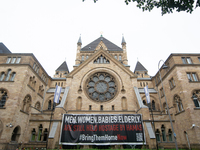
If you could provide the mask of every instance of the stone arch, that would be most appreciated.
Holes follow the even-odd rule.
[[[17,143],[21,134],[21,127],[20,126],[16,126],[13,131],[12,133],[11,140],[12,141],[16,141]]]
[[[57,105],[59,105],[62,99],[61,95],[59,99],[59,103],[57,103],[57,104],[53,102],[54,98],[54,95],[50,95],[46,100],[43,107],[44,110],[50,110],[54,109]]]

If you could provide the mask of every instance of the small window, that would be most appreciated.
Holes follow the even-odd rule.
[[[42,137],[41,139],[42,135],[42,128],[43,130],[42,124],[40,124],[38,134],[37,141],[41,141]]]
[[[163,141],[166,141],[166,134],[164,125],[162,125],[161,129],[162,133],[162,137]]]
[[[16,60],[16,57],[13,57],[11,61],[11,64],[14,64]]]
[[[84,61],[84,55],[82,55],[81,60]]]
[[[155,101],[153,99],[152,101],[152,110],[156,110],[155,105]]]
[[[170,89],[173,89],[175,86],[175,82],[173,78],[172,77],[169,81],[170,87]]]
[[[6,63],[9,64],[11,60],[11,57],[8,57]]]
[[[120,54],[119,56],[119,60],[121,61],[122,60],[122,56]]]
[[[197,82],[198,80],[196,73],[187,73],[188,80],[191,82]]]
[[[35,139],[36,133],[35,128],[33,128],[31,137],[31,141],[35,141]]]
[[[182,60],[183,64],[192,64],[191,58],[189,57],[182,57]]]
[[[6,73],[2,72],[0,77],[0,81],[3,81],[5,76],[5,74]]]
[[[168,135],[170,143],[172,140],[173,142],[172,133],[171,128],[170,130],[169,128]]]
[[[200,107],[200,103],[198,97],[198,93],[199,95],[200,91],[195,91],[193,94],[192,98],[194,103],[195,107]]]
[[[200,61],[200,57],[198,57],[199,63]]]
[[[89,110],[92,110],[92,105],[89,105]]]
[[[114,59],[117,59],[117,55],[113,56],[116,58]]]
[[[14,71],[11,76],[11,77],[10,81],[14,81],[14,80],[16,73]]]
[[[48,105],[48,110],[51,110],[51,100],[49,100]]]
[[[156,139],[159,143],[160,141],[160,132],[157,128],[156,133]]]
[[[179,112],[183,111],[183,107],[182,102],[179,96],[177,94],[175,97],[174,95],[174,100],[176,107],[176,111]]]
[[[88,59],[88,57],[90,56],[86,55],[86,59]]]
[[[100,110],[103,111],[103,105],[100,105]]]
[[[44,133],[43,141],[47,141],[48,136],[48,132],[46,127]]]
[[[8,81],[10,77],[11,71],[11,69],[8,69],[7,75],[5,81]]]
[[[112,105],[112,110],[115,110],[114,105]]]
[[[0,92],[2,96],[1,95],[0,104],[0,108],[3,108],[5,105],[7,97],[7,92],[3,90],[0,91]]]
[[[21,59],[21,57],[18,57],[16,61],[16,64],[19,64]]]

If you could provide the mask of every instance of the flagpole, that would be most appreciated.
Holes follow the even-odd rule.
[[[156,141],[156,150],[158,150],[158,144],[156,136],[155,125],[153,113],[152,109],[152,105],[150,103],[151,107],[150,105],[151,110],[152,120],[152,125],[153,123],[154,130]]]
[[[55,91],[54,96],[53,105],[51,113],[50,121],[49,126],[49,130],[46,144],[46,150],[47,150],[48,145],[48,141],[49,137],[51,124],[52,120],[53,110],[55,109],[56,103],[59,103],[60,94],[62,89],[62,87],[58,86],[57,85]]]
[[[148,84],[145,88],[144,86],[144,90],[147,102],[147,106],[148,104],[151,111],[152,121],[152,123],[154,128],[154,132],[156,141],[156,150],[158,150],[158,145],[156,137],[155,128],[155,124],[153,115],[152,106],[150,101],[150,97],[148,88]]]
[[[49,126],[49,130],[47,138],[46,146],[46,150],[47,150],[48,144],[48,142],[50,130],[52,118],[54,107],[54,103],[53,101],[53,105],[51,113],[50,121]]]

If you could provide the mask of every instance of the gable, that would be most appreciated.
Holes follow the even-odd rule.
[[[101,49],[95,53],[85,61],[72,71],[66,76],[68,77],[72,77],[82,69],[90,63],[95,64],[93,65],[102,64],[110,64],[111,62],[115,64],[115,66],[117,66],[132,77],[138,77],[135,74],[126,67],[119,61],[116,59],[110,54],[106,51],[102,49]],[[95,67],[97,67],[96,65]],[[101,66],[102,68],[102,65]]]

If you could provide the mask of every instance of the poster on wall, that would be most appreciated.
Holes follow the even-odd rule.
[[[85,115],[69,114],[63,114],[62,125],[61,124],[60,144],[67,145],[78,145],[76,144],[83,145],[115,145],[119,144],[136,145],[146,144],[144,134],[142,119],[142,115],[140,114],[99,114],[89,115],[83,114]]]

